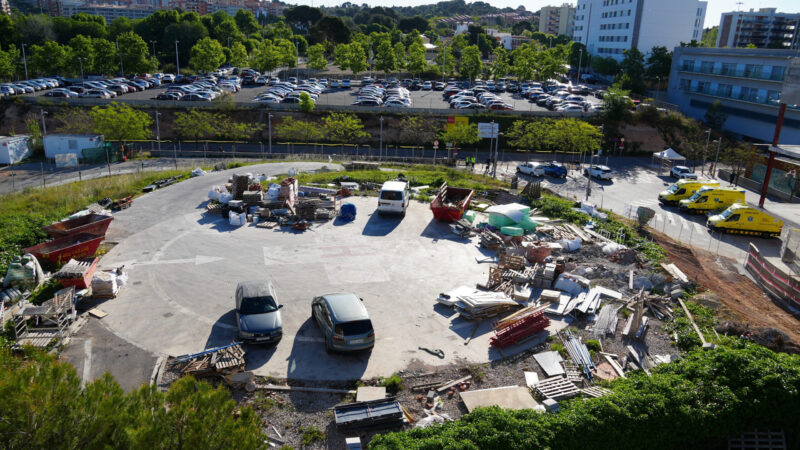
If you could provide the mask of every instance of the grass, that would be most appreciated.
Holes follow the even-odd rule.
[[[309,446],[317,442],[323,442],[326,440],[326,436],[323,431],[318,428],[314,426],[301,427],[302,439],[301,441],[304,446]]]
[[[452,186],[472,189],[481,192],[499,188],[508,187],[507,183],[490,177],[454,169],[432,166],[391,166],[399,171],[364,170],[341,172],[342,171],[312,174],[308,173],[301,173],[296,176],[300,184],[319,184],[338,183],[342,181],[350,181],[360,183],[369,182],[379,184],[392,180],[402,173],[410,182],[411,186],[429,185],[435,187],[441,186],[445,182]]]
[[[477,382],[481,382],[484,378],[485,374],[482,369],[482,366],[477,364],[473,364],[466,367],[466,371],[472,376],[473,380]]]
[[[678,337],[677,342],[677,347],[685,352],[701,345],[700,339],[690,322],[683,309],[676,306],[673,310],[673,320],[669,322],[665,328],[668,333],[677,333]],[[717,322],[712,309],[688,299],[685,302],[687,308],[698,326],[702,330],[713,329]],[[706,340],[711,340],[712,337],[704,332]]]
[[[39,189],[31,188],[17,192],[0,196],[0,274],[4,274],[12,257],[21,254],[23,248],[44,242],[48,237],[40,228],[81,210],[90,204],[107,197],[114,199],[140,193],[142,188],[159,179],[180,175],[188,175],[185,171],[163,171],[144,174],[127,174],[82,181]]]
[[[399,375],[395,373],[389,377],[380,379],[379,382],[380,385],[385,387],[388,392],[393,395],[395,394],[404,388],[403,382],[403,378]]]

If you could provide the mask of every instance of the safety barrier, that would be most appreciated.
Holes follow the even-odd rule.
[[[761,256],[760,250],[750,242],[749,251],[745,264],[746,269],[750,274],[754,276],[761,286],[771,295],[785,301],[793,307],[800,308],[800,277],[792,274],[788,274],[765,258]]]

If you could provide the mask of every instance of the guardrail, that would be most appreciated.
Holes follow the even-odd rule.
[[[126,103],[132,106],[171,109],[204,108],[217,108],[224,105],[231,105],[238,109],[244,109],[274,111],[302,111],[299,104],[279,104],[250,102],[235,102],[219,104],[212,101],[208,102],[157,100],[127,99],[123,97],[112,99],[78,98],[54,98],[38,96],[23,96],[26,102],[40,106],[104,106],[114,102]],[[460,115],[481,115],[490,114],[518,116],[559,117],[586,118],[597,116],[600,112],[567,112],[532,110],[475,110],[440,108],[424,108],[416,107],[400,108],[370,107],[350,105],[317,104],[314,111],[339,111],[359,113],[410,113],[445,116]]]
[[[748,256],[745,262],[745,268],[769,294],[786,302],[794,308],[800,308],[800,277],[786,272],[762,256],[760,252],[756,246],[750,243]]]

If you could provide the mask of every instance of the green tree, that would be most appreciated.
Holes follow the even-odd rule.
[[[519,120],[515,121],[505,134],[509,144],[514,147],[524,149],[528,151],[548,150],[548,131],[552,124],[552,119],[542,119],[540,120]]]
[[[493,52],[495,57],[494,63],[493,61],[492,66],[492,74],[495,79],[504,77],[508,75],[510,68],[508,57],[508,52],[502,47],[496,47]]]
[[[601,133],[599,129],[582,120],[571,118],[566,118],[553,121],[547,130],[546,141],[546,145],[551,149],[555,151],[562,151],[581,154],[594,151],[601,148]]]
[[[446,47],[440,47],[440,51],[438,52],[436,61],[439,67],[441,72],[447,76],[453,76],[456,61],[453,52],[451,45]]]
[[[13,55],[11,51],[4,51],[0,50],[0,80],[10,80],[13,78],[15,71],[17,58],[15,53]]]
[[[115,39],[121,34],[134,31],[133,24],[130,18],[124,17],[118,17],[113,20],[109,26],[108,35],[110,39]]]
[[[479,48],[473,45],[463,49],[460,64],[459,72],[464,76],[471,80],[474,80],[476,76],[480,73],[482,68],[481,55]]]
[[[232,44],[230,51],[230,55],[227,59],[227,63],[232,65],[236,67],[243,67],[247,65],[248,55],[246,47],[240,42],[237,42]]]
[[[535,68],[538,48],[534,46],[538,44],[525,44],[514,50],[512,53],[513,64],[511,70],[516,75],[519,80],[532,80],[535,78],[536,74]]]
[[[68,47],[60,45],[54,41],[48,41],[41,45],[34,45],[29,47],[28,62],[28,67],[31,72],[41,75],[56,73],[68,73],[68,62],[70,54]]]
[[[732,172],[736,174],[742,174],[744,169],[757,157],[758,153],[755,147],[746,143],[739,143],[735,145],[724,149],[725,151],[721,152],[720,159],[731,167]]]
[[[139,35],[132,32],[122,33],[118,38],[119,54],[123,62],[123,68],[128,73],[140,73],[153,71],[157,64],[150,56],[150,50],[146,42]]]
[[[297,49],[295,45],[290,41],[286,39],[277,39],[275,42],[275,46],[277,47],[277,51],[281,58],[281,65],[289,67],[295,67],[297,63]]]
[[[95,61],[96,59],[92,39],[81,35],[79,35],[72,38],[69,42],[69,47],[70,51],[68,57],[67,64],[70,73],[80,74],[81,62],[85,73],[89,73],[95,65]],[[77,58],[85,58],[82,61]]]
[[[620,64],[622,71],[616,78],[616,84],[620,89],[627,90],[636,93],[643,94],[645,91],[644,77],[645,73],[644,56],[638,49],[634,48],[623,52],[624,57]]]
[[[234,16],[234,20],[239,30],[246,35],[250,35],[258,32],[260,28],[256,19],[253,13],[246,9],[238,9]]]
[[[425,58],[425,50],[423,44],[415,40],[407,48],[407,57],[406,68],[411,72],[417,74],[426,70],[428,64]]]
[[[77,107],[71,108],[57,112],[54,117],[58,124],[55,129],[58,133],[73,134],[90,134],[94,133],[94,122],[89,110]]]
[[[312,99],[310,95],[306,91],[302,91],[299,96],[299,104],[302,111],[306,113],[309,113],[315,109],[315,103]]]
[[[405,69],[407,61],[406,60],[406,52],[405,47],[402,42],[398,42],[394,43],[393,47],[393,51],[395,55],[395,58],[398,70],[402,70]]]
[[[390,41],[388,40],[383,40],[378,44],[375,59],[375,69],[378,71],[382,71],[387,75],[397,70],[397,64],[396,55]]]
[[[341,18],[332,16],[324,16],[309,30],[311,42],[317,43],[325,41],[328,41],[334,44],[346,43],[350,41],[351,35],[350,28],[343,22]]]
[[[403,118],[400,124],[401,136],[404,142],[419,145],[424,145],[433,141],[435,134],[435,122],[429,118],[417,115],[408,115]]]
[[[602,75],[609,76],[614,76],[618,74],[620,69],[619,64],[614,58],[606,57],[596,56],[592,58],[592,66],[594,71]]]
[[[665,46],[654,46],[646,61],[648,66],[646,70],[647,76],[651,79],[659,78],[665,80],[669,75],[672,62],[672,53]]]
[[[202,73],[208,73],[214,71],[224,63],[225,59],[222,45],[216,40],[209,38],[204,38],[196,43],[191,50],[190,64],[192,68]]]
[[[153,121],[152,117],[145,112],[133,109],[129,105],[113,102],[110,105],[102,107],[98,106],[93,107],[90,112],[90,116],[93,120],[95,133],[103,135],[107,141],[116,141],[145,140],[150,138],[152,134],[151,128]]]
[[[96,38],[92,40],[92,45],[94,57],[93,63],[90,70],[88,71],[99,74],[112,74],[118,69],[118,59],[116,55],[116,49],[114,43],[106,39]]]
[[[296,120],[288,116],[282,119],[280,123],[275,126],[275,131],[278,136],[291,142],[297,142],[306,143],[315,142],[323,138],[323,130],[317,122],[311,121]]]
[[[253,68],[263,72],[268,72],[274,70],[282,64],[282,58],[278,48],[270,40],[266,39],[264,41],[260,42],[254,51],[251,61]]]
[[[325,48],[323,44],[316,44],[308,48],[308,57],[307,66],[314,70],[318,70],[319,71],[327,69],[327,60],[325,56]]]
[[[716,130],[721,130],[724,124],[727,119],[727,115],[724,111],[723,105],[720,100],[714,100],[709,106],[704,116],[704,120],[708,125],[710,127]]]
[[[703,47],[708,47],[712,47],[710,48],[716,47],[716,43],[718,38],[719,26],[712,26],[714,27],[704,29],[701,41]]]
[[[199,140],[208,139],[217,135],[218,128],[218,116],[212,112],[199,110],[194,107],[185,112],[176,112],[174,116],[173,127],[178,137],[185,139],[193,139],[195,142],[195,150],[199,151]]]
[[[438,139],[446,143],[452,143],[456,146],[462,146],[474,144],[480,141],[477,124],[473,123],[463,124],[464,123],[459,123],[454,126],[448,127],[446,126],[442,128],[438,135]]]
[[[342,150],[344,144],[350,144],[358,140],[369,137],[370,133],[366,132],[360,119],[355,114],[339,113],[331,113],[323,119],[323,123],[322,127],[324,135],[329,141],[342,144]]]

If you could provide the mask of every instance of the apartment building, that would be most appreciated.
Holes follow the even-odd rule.
[[[678,106],[684,114],[702,120],[712,102],[719,100],[727,117],[724,128],[745,137],[767,142],[772,141],[782,91],[787,87],[785,78],[790,64],[800,58],[796,51],[782,49],[704,48],[677,47],[674,52],[668,87],[668,101]],[[782,143],[800,143],[800,105],[787,105],[781,138]]]
[[[676,47],[682,42],[701,39],[707,4],[707,1],[690,0],[650,1],[636,0],[578,0],[575,16],[573,39],[586,45],[589,54],[622,60],[624,51],[635,48],[646,54],[655,46]]]
[[[195,12],[201,15],[211,14],[221,10],[233,15],[240,9],[250,10],[256,16],[281,15],[285,6],[276,2],[253,0],[221,0],[217,1],[207,0],[118,0],[93,2],[82,0],[37,0],[44,3],[44,7],[53,15],[71,16],[77,13],[85,13],[104,17],[108,23],[119,17],[126,17],[130,19],[139,19],[147,17],[157,10],[162,9],[179,9],[184,11]]]
[[[0,14],[10,15],[11,13],[11,8],[8,0],[0,0]]]
[[[547,6],[540,9],[539,14],[539,24],[538,31],[547,34],[572,36],[574,28],[575,16],[576,8],[566,3],[559,6]]]
[[[762,8],[757,11],[752,10],[744,12],[742,11],[722,13],[716,47],[746,47],[752,44],[757,48],[798,49],[798,32],[800,28],[800,13],[780,13],[774,8]]]

